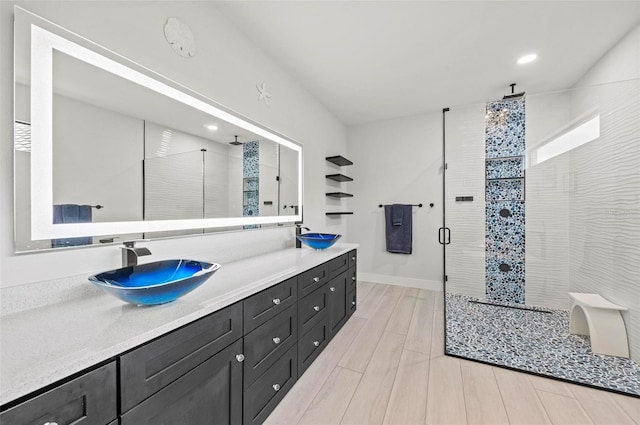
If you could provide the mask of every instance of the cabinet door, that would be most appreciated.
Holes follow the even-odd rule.
[[[143,400],[160,390],[235,341],[242,337],[242,303],[236,303],[144,345],[122,356],[120,365],[121,387],[121,411],[126,412]]]
[[[121,419],[121,425],[148,425],[209,424],[222,425],[231,424],[242,425],[242,364],[235,356],[242,353],[242,341],[240,340],[220,352],[181,377],[123,415]]]
[[[5,411],[0,414],[0,424],[5,425],[27,425],[53,423],[61,425],[105,425],[117,417],[116,367],[114,362],[106,365],[59,386],[36,397]]]
[[[348,289],[348,282],[349,276],[348,272],[344,272],[337,277],[331,280],[327,285],[327,290],[329,317],[330,340],[339,331],[349,317],[348,300],[347,301]]]

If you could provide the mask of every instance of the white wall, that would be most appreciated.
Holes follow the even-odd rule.
[[[640,58],[640,24],[613,48],[579,81],[571,99],[572,112],[578,117],[596,113],[600,115],[601,137],[572,151],[570,156],[572,188],[570,203],[571,249],[569,290],[576,292],[597,292],[608,300],[630,308],[623,315],[626,324],[632,358],[640,362],[640,167]]]
[[[346,157],[354,162],[353,166],[343,167],[343,173],[355,179],[341,190],[355,195],[346,202],[342,200],[355,215],[348,219],[349,241],[361,243],[358,257],[359,279],[375,282],[436,289],[441,289],[442,267],[442,251],[437,239],[437,232],[442,220],[442,176],[440,170],[442,158],[441,116],[438,112],[389,120],[356,126],[349,128],[349,143]],[[411,204],[423,203],[423,208],[413,207],[413,251],[411,255],[387,253],[385,243],[384,209],[377,205],[394,203]],[[429,203],[435,203],[431,209]]]
[[[304,147],[304,224],[318,230],[345,234],[347,222],[328,220],[325,216],[324,156],[346,151],[346,131],[344,126],[275,63],[253,45],[215,9],[215,4],[207,2],[128,2],[124,1],[96,2],[45,1],[16,3],[23,7],[227,106],[301,143]],[[13,232],[13,154],[12,150],[13,104],[13,2],[3,1],[0,5],[0,138],[0,239],[0,286],[9,286],[108,269],[119,265],[120,252],[114,245],[22,255],[14,255]],[[149,261],[178,256],[197,257],[205,252],[216,256],[223,262],[293,245],[294,237],[291,227],[267,230],[221,234],[146,243],[154,255],[145,258]],[[195,58],[186,59],[176,55],[164,39],[163,27],[168,17],[177,17],[191,27],[197,40],[198,52]],[[257,83],[266,82],[271,98],[268,105],[258,101]]]

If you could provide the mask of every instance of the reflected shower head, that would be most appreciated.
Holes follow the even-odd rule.
[[[515,93],[514,94],[516,83],[512,83],[511,85],[510,83],[511,90],[511,94],[508,94],[503,96],[503,100],[506,100],[518,98],[524,96],[525,92]]]
[[[229,142],[230,145],[239,146],[237,145],[242,145],[242,143],[238,141],[238,137],[236,134],[235,139],[235,141]]]

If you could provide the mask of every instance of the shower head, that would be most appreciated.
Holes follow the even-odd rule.
[[[511,85],[510,83],[511,90],[511,94],[508,94],[503,96],[503,100],[508,100],[518,98],[524,96],[525,92],[516,93],[514,92],[515,90],[516,83],[512,83]]]
[[[239,146],[237,145],[242,145],[242,143],[238,141],[238,137],[236,134],[235,139],[235,141],[229,142],[230,145]]]

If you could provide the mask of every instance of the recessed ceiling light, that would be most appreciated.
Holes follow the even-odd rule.
[[[214,131],[218,130],[218,126],[215,124],[208,124],[210,125],[205,125],[206,128],[211,131]]]
[[[517,62],[519,64],[525,64],[529,63],[533,61],[537,58],[537,54],[528,54],[518,59]]]

